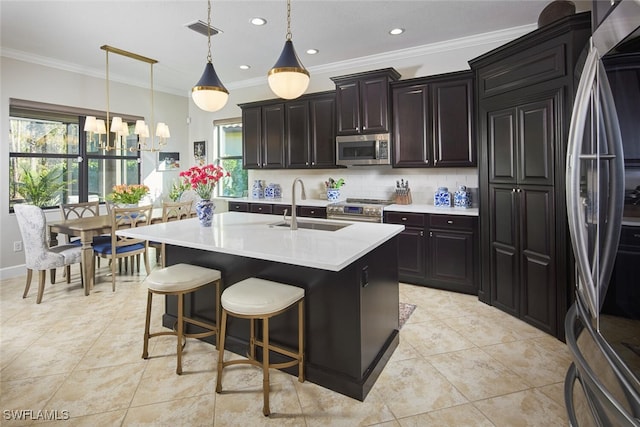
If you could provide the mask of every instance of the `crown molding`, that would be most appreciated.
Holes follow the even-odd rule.
[[[392,61],[397,61],[477,46],[489,44],[502,44],[513,40],[536,29],[537,25],[532,24],[522,26],[434,43],[372,55],[308,68],[311,74],[342,73],[350,69],[357,68],[376,67],[380,64],[388,64]],[[71,72],[98,78],[105,78],[104,72],[49,58],[11,49],[3,48],[0,52],[0,56]],[[267,85],[267,76],[226,84],[229,90]],[[110,80],[125,84],[147,88],[149,81],[133,80],[131,77],[110,73]],[[174,88],[155,86],[153,90],[181,96],[189,96],[190,90],[178,90]]]

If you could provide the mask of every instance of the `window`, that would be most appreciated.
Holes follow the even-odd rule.
[[[97,200],[103,201],[106,195],[110,193],[113,185],[123,183],[140,183],[139,152],[127,150],[137,144],[137,135],[132,135],[117,144],[119,149],[108,151],[100,148],[100,143],[106,143],[106,135],[88,134],[82,131],[86,115],[101,116],[99,112],[76,109],[68,107],[10,99],[9,207],[12,212],[14,204],[28,202],[47,208],[56,207],[60,204]],[[134,123],[137,117],[127,116],[128,123]],[[111,144],[114,144],[114,136],[110,134]],[[129,134],[133,134],[132,125]]]
[[[214,141],[217,151],[217,157],[222,167],[230,173],[230,177],[222,181],[222,185],[218,187],[218,196],[231,197],[241,197],[245,196],[248,188],[248,182],[247,171],[242,168],[242,123],[240,118],[234,119],[214,121]]]

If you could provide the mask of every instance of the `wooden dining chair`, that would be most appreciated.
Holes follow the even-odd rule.
[[[136,207],[112,207],[110,212],[111,224],[111,237],[110,242],[94,245],[94,252],[96,256],[106,258],[110,260],[112,280],[112,290],[115,291],[116,260],[141,254],[143,255],[147,274],[149,273],[150,269],[148,257],[148,241],[124,236],[117,235],[115,231],[127,228],[134,228],[140,226],[149,225],[151,222],[153,205]],[[95,269],[93,265],[91,269],[95,282]]]
[[[180,220],[188,218],[191,216],[191,209],[193,201],[188,199],[187,201],[171,202],[164,201],[162,205],[162,222],[167,222]],[[156,248],[156,262],[161,262],[161,266],[165,268],[165,245],[164,243],[149,241],[149,246]]]
[[[42,209],[34,205],[16,204],[14,209],[24,244],[25,256],[25,262],[27,270],[27,278],[23,298],[27,297],[31,283],[33,270],[37,270],[39,274],[39,285],[36,303],[40,304],[42,300],[47,269],[52,271],[52,284],[54,280],[54,272],[56,268],[66,267],[72,264],[81,262],[81,253],[82,249],[78,246],[67,244],[49,247],[46,235],[46,218]],[[67,274],[67,283],[70,283],[70,274]]]
[[[62,219],[67,220],[71,219],[96,216],[100,215],[100,201],[93,201],[91,202],[85,202],[61,204],[60,209]],[[110,235],[104,235],[100,236],[95,236],[93,239],[93,245],[110,241]],[[67,242],[81,247],[81,242],[80,238],[72,238],[67,235]],[[68,274],[70,266],[65,269],[65,274]],[[98,257],[98,269],[100,266],[100,262]]]

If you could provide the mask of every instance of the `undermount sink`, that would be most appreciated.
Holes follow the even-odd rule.
[[[330,231],[336,231],[351,225],[347,223],[329,222],[319,222],[305,221],[297,220],[298,228],[311,229],[315,230]],[[283,221],[271,224],[270,223],[270,227],[290,227],[291,223],[287,221]]]

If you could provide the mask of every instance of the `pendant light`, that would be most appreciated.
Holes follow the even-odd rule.
[[[287,0],[287,25],[286,42],[281,54],[273,68],[268,73],[268,82],[271,89],[277,96],[286,99],[293,99],[298,97],[304,93],[308,86],[310,78],[309,72],[304,67],[301,63],[295,51],[293,44],[291,40],[292,36],[290,27],[291,19],[290,17],[291,13],[290,0]]]
[[[211,0],[208,0],[208,17],[207,24],[208,50],[207,63],[201,78],[192,89],[192,99],[199,108],[205,111],[212,112],[218,111],[226,105],[229,95],[228,91],[224,86],[218,77],[215,71],[212,63],[211,46]]]

